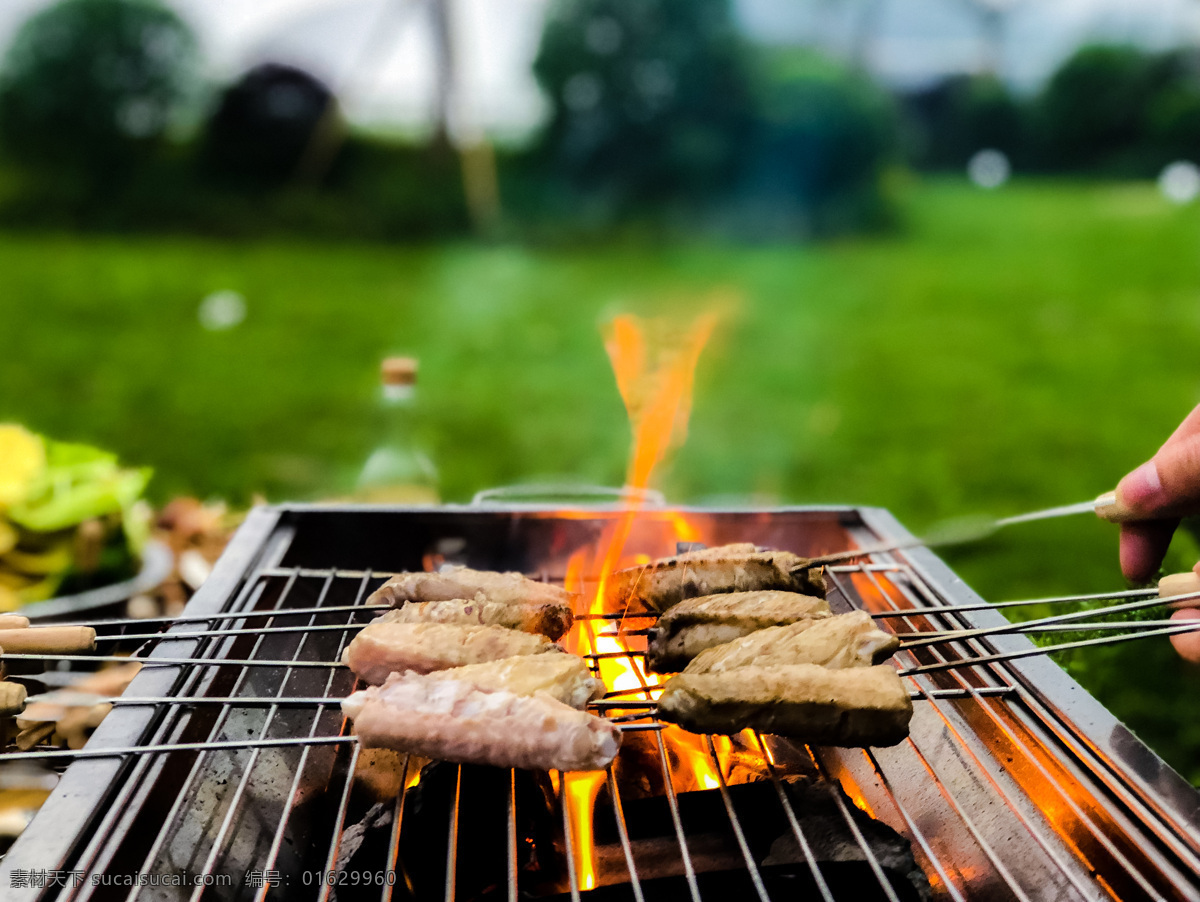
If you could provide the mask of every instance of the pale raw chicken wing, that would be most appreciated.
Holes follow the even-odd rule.
[[[480,571],[458,566],[448,566],[437,572],[423,572],[401,573],[394,576],[368,598],[368,604],[388,604],[395,606],[410,602],[429,602],[459,600],[478,600],[504,604],[558,604],[573,608],[577,596],[558,586],[533,580],[517,572]]]
[[[422,673],[530,654],[563,653],[560,648],[544,636],[493,626],[468,626],[434,623],[386,623],[374,622],[364,627],[344,651],[341,661],[365,682],[380,684],[393,672],[414,671]]]
[[[475,599],[457,599],[441,601],[410,602],[383,614],[375,622],[428,623],[442,623],[464,625],[490,625],[545,635],[552,640],[557,640],[569,630],[574,619],[570,605],[558,602],[543,602],[514,604]]]
[[[613,760],[620,746],[620,732],[612,722],[570,707],[544,694],[521,696],[502,690],[486,690],[466,681],[437,679],[414,673],[392,675],[383,685],[354,693],[341,704],[345,713],[353,719],[357,736],[365,748],[386,748],[452,762],[487,764],[492,766],[562,771],[603,769]]]
[[[603,694],[605,684],[593,677],[582,657],[570,654],[539,654],[518,656],[430,673],[428,678],[438,680],[461,680],[486,690],[504,690],[517,695],[528,696],[544,693],[572,707],[583,709],[588,701]]]

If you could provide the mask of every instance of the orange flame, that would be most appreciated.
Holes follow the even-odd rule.
[[[672,447],[685,439],[691,408],[695,370],[701,353],[718,322],[718,315],[710,312],[700,316],[686,333],[680,346],[662,348],[657,355],[656,367],[649,369],[645,325],[632,315],[617,316],[612,322],[605,343],[632,429],[632,448],[627,468],[626,486],[636,492],[649,488],[653,473]],[[620,520],[603,558],[601,569],[601,593],[606,575],[617,568],[637,511],[637,500]]]
[[[563,773],[563,804],[569,806],[572,829],[572,844],[575,851],[576,875],[579,889],[590,890],[595,888],[598,870],[595,855],[595,845],[593,837],[593,813],[597,796],[606,779],[606,773],[601,771]]]
[[[623,566],[650,560],[644,553],[626,561],[625,548],[638,512],[639,492],[649,487],[656,468],[685,437],[697,362],[719,319],[714,313],[700,315],[675,346],[656,348],[652,357],[643,322],[627,314],[613,319],[605,340],[618,387],[630,418],[633,442],[627,470],[626,486],[633,490],[634,501],[609,528],[593,555],[584,548],[568,560],[565,587],[590,599],[587,614],[604,614],[607,575]],[[593,655],[597,674],[610,691],[639,690],[649,699],[659,694],[660,677],[644,671],[640,658],[629,655],[632,637],[623,635],[624,621],[617,622],[615,636],[599,634],[613,631],[605,620],[584,619],[566,640],[567,649],[583,656]],[[568,809],[580,888],[586,890],[596,887],[597,870],[593,832],[594,804],[606,776],[601,772],[563,774],[561,797]],[[718,775],[703,739],[673,728],[664,732],[664,739],[676,753],[681,777],[707,789],[718,786]],[[698,541],[699,533],[683,514],[674,512],[668,515],[678,541]],[[588,584],[587,574],[596,574],[594,586]]]
[[[708,750],[706,740],[702,737],[672,726],[662,731],[663,744],[674,753],[679,763],[672,776],[680,791],[694,788],[703,789],[717,789],[720,783],[717,769]]]

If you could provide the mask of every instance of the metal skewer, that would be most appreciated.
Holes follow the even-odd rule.
[[[59,749],[22,752],[0,753],[0,764],[16,761],[37,760],[50,760],[60,758],[78,759],[120,757],[133,754],[146,754],[197,751],[203,752],[281,747],[353,744],[358,742],[358,737],[354,735],[316,736],[250,740],[224,740],[153,745],[72,749]],[[617,728],[623,732],[636,732],[666,729],[666,724],[617,723]]]
[[[274,696],[269,697],[249,696],[203,697],[170,696],[152,697],[120,696],[106,696],[66,689],[29,696],[26,700],[26,705],[41,704],[70,707],[75,706],[89,706],[107,704],[117,706],[152,706],[173,704],[184,707],[212,705],[246,707],[315,707],[340,704],[344,699],[337,697],[296,697]]]
[[[1200,597],[1200,593],[1192,593],[1188,596],[1174,596],[1170,599],[1154,598],[1150,600],[1138,601],[1106,606],[1105,608],[1073,612],[1035,619],[1019,624],[1008,623],[996,626],[960,630],[954,637],[955,641],[1011,632],[1018,629],[1027,631],[1043,625],[1085,620],[1099,613],[1131,612],[1155,607],[1187,597]],[[944,638],[935,636],[925,639],[911,640],[903,646],[908,649],[944,642]]]
[[[165,640],[171,641],[196,638],[222,637],[265,634],[309,633],[323,631],[343,631],[361,629],[368,624],[362,623],[349,623],[326,625],[303,625],[268,627],[252,627],[229,629],[183,631],[174,633],[162,632],[131,634],[114,633],[96,635],[96,641],[142,641]]]
[[[346,666],[340,662],[330,662],[299,660],[289,661],[210,658],[145,658],[134,656],[108,655],[76,655],[29,653],[30,654],[0,653],[0,661],[66,661],[127,663],[136,662],[146,666],[206,665],[210,666],[271,667],[337,668]]]
[[[1158,590],[1154,588],[1147,588],[1101,593],[1057,596],[997,602],[985,602],[962,605],[945,605],[873,612],[868,612],[871,617],[877,619],[918,616],[929,614],[967,612],[1002,608],[1103,600],[1114,600],[1126,598],[1144,598],[1158,595]],[[1164,604],[1189,596],[1181,595],[1161,599]]]
[[[334,736],[330,737],[302,737],[271,739],[170,743],[158,745],[103,748],[61,749],[40,751],[18,752],[0,754],[0,763],[18,760],[44,760],[58,758],[93,758],[118,757],[130,754],[161,753],[184,751],[206,751],[295,746],[300,745],[331,745],[357,742],[357,736]]]
[[[1160,636],[1168,636],[1200,631],[1200,620],[1179,622],[1176,626],[1150,630],[1116,636],[1109,636],[1001,653],[971,657],[963,659],[910,667],[898,671],[900,676],[906,676],[943,671],[963,667],[984,665],[1074,649],[1112,644],[1125,641]]]
[[[275,610],[252,610],[236,612],[223,612],[210,614],[182,615],[174,617],[128,618],[113,618],[84,621],[74,621],[66,622],[52,621],[45,624],[56,626],[88,626],[92,627],[146,625],[153,623],[173,624],[195,622],[207,622],[219,620],[238,620],[254,618],[273,618],[284,616],[355,612],[371,612],[392,610],[392,605],[363,604],[320,607],[290,608]]]
[[[1072,632],[1098,630],[1127,629],[1145,629],[1179,625],[1181,621],[1155,619],[1142,621],[1117,621],[1087,622],[1064,624],[1050,624],[1026,629],[1024,624],[1014,624],[1011,633],[1037,632]],[[944,637],[945,641],[959,641],[962,630],[935,630],[893,634],[901,640],[910,640],[934,637]]]
[[[1095,512],[1103,497],[1097,499],[1027,513],[999,519],[992,519],[984,517],[967,517],[944,522],[925,536],[900,542],[886,541],[853,549],[822,555],[809,559],[791,572],[798,572],[817,566],[833,564],[863,556],[902,551],[923,547],[932,548],[970,543],[987,538],[1002,528],[1022,523]]]

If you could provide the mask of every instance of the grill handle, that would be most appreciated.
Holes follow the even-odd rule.
[[[478,492],[472,497],[471,506],[479,506],[495,503],[533,503],[537,502],[582,503],[601,503],[608,501],[634,503],[644,507],[665,507],[667,503],[664,495],[657,490],[636,488],[628,486],[618,488],[568,482],[542,482],[489,488]]]

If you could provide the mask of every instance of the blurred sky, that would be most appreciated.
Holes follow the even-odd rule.
[[[945,74],[979,69],[987,55],[979,9],[990,6],[1005,10],[1003,38],[996,51],[1002,75],[1018,90],[1032,91],[1073,48],[1088,40],[1126,40],[1156,48],[1197,41],[1200,36],[1200,0],[734,0],[743,29],[752,37],[774,43],[818,44],[840,55],[858,52],[872,72],[897,87],[915,87]],[[227,81],[254,64],[268,60],[298,64],[331,83],[353,121],[385,128],[418,129],[430,121],[434,69],[427,10],[422,0],[167,0],[197,31],[204,51],[207,74],[214,84]],[[521,135],[539,122],[546,106],[529,71],[548,0],[454,0],[463,90],[458,105],[461,130],[484,128],[499,137]],[[30,14],[52,0],[0,0],[0,46],[6,47],[17,26]]]

